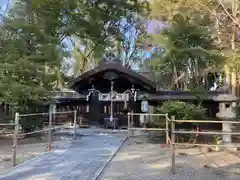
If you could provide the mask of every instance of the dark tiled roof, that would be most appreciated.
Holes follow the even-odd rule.
[[[102,64],[94,69],[91,70],[78,77],[69,83],[69,88],[74,89],[78,86],[78,84],[85,82],[88,80],[90,80],[92,76],[96,75],[102,72],[113,71],[123,74],[136,82],[140,84],[144,87],[146,87],[146,86],[153,91],[155,91],[155,83],[152,81],[143,76],[136,72],[128,68],[116,63],[104,63],[106,64]]]

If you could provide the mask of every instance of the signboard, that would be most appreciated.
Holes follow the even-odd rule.
[[[49,107],[49,112],[54,113],[52,114],[56,113],[56,104],[50,104]]]
[[[129,101],[129,94],[117,93],[114,92],[112,97],[112,101]],[[109,93],[100,93],[98,99],[99,97],[99,101],[111,101],[111,94]]]
[[[148,112],[148,101],[147,100],[143,100],[141,103],[141,111],[145,113]]]

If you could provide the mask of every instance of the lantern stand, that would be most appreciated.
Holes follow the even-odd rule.
[[[111,80],[111,85],[110,100],[110,121],[112,122],[113,120],[114,126],[114,131],[116,128],[116,123],[114,118],[113,117],[113,98],[112,100],[113,94],[113,88],[114,82],[115,81]]]
[[[149,110],[148,105],[148,101],[146,96],[144,95],[141,102],[141,111],[145,114],[143,115],[144,117],[143,118],[144,128],[146,128],[146,115],[145,115]]]

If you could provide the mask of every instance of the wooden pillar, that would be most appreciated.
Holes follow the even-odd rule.
[[[172,116],[171,119],[171,136],[172,150],[172,174],[176,174],[176,168],[175,155],[176,153],[175,154],[176,149],[175,144],[175,132],[174,134],[175,128],[175,124],[174,119],[175,121],[175,116]]]
[[[239,97],[240,95],[240,82],[239,84],[240,76],[239,71],[238,69],[236,76],[237,76],[236,87],[236,96]]]
[[[77,112],[78,111],[74,110],[74,129],[73,136],[73,140],[76,140],[76,133],[77,119]]]
[[[13,152],[12,157],[13,155],[12,160],[12,165],[15,166],[16,166],[17,162],[16,161],[17,157],[16,159],[17,154],[16,156],[17,152],[16,151],[18,142],[18,138],[19,122],[19,113],[16,113],[15,116],[15,124],[14,128],[13,143]]]
[[[52,145],[52,110],[50,107],[49,114],[49,119],[48,134],[48,151],[51,151]]]
[[[169,134],[167,133],[169,133],[169,129],[168,118],[168,114],[165,115],[166,127],[166,144],[170,144],[168,142],[169,138]]]
[[[231,85],[230,72],[230,70],[228,66],[226,64],[224,68],[225,74],[226,82],[230,89]]]
[[[131,134],[130,133],[131,122],[130,117],[130,113],[128,113],[128,138],[129,138]]]
[[[237,79],[236,72],[234,71],[233,70],[231,79],[232,85],[232,95],[236,96],[236,89],[237,81],[236,83]]]

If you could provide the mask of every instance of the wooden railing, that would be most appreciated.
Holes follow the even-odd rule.
[[[176,172],[175,158],[176,154],[176,146],[191,146],[189,145],[208,147],[212,147],[216,146],[228,148],[228,147],[232,148],[236,148],[240,147],[240,144],[236,143],[226,144],[205,144],[201,144],[193,143],[195,144],[187,143],[178,143],[174,140],[176,140],[176,134],[188,134],[214,135],[240,135],[240,131],[233,132],[229,132],[221,131],[222,132],[216,131],[208,131],[204,132],[200,131],[193,131],[179,130],[175,129],[175,124],[180,123],[221,123],[240,124],[240,122],[238,121],[222,121],[204,120],[175,120],[175,118],[173,115],[169,121],[169,124],[171,124],[171,141],[170,141],[172,148],[172,173],[175,174]]]
[[[133,113],[128,113],[128,136],[129,138],[134,135],[133,134],[133,130],[146,131],[160,131],[165,132],[166,136],[166,144],[170,144],[172,149],[172,173],[175,174],[176,172],[176,164],[175,160],[176,152],[176,146],[186,146],[188,147],[192,145],[201,147],[212,147],[217,146],[226,148],[230,147],[231,148],[236,148],[240,147],[240,143],[223,144],[205,143],[202,144],[194,142],[195,143],[176,142],[176,134],[187,135],[193,134],[198,135],[240,135],[240,130],[232,132],[220,131],[222,132],[211,130],[207,131],[191,130],[192,131],[186,130],[182,130],[176,129],[175,125],[179,123],[196,123],[201,124],[199,123],[206,124],[220,124],[224,123],[235,124],[240,124],[240,122],[238,121],[225,121],[203,120],[175,120],[175,116],[170,117],[172,119],[168,118],[168,114],[155,114]],[[137,115],[154,116],[165,117],[165,128],[137,128],[132,126],[131,116],[135,116]],[[169,138],[169,133],[171,134]]]

